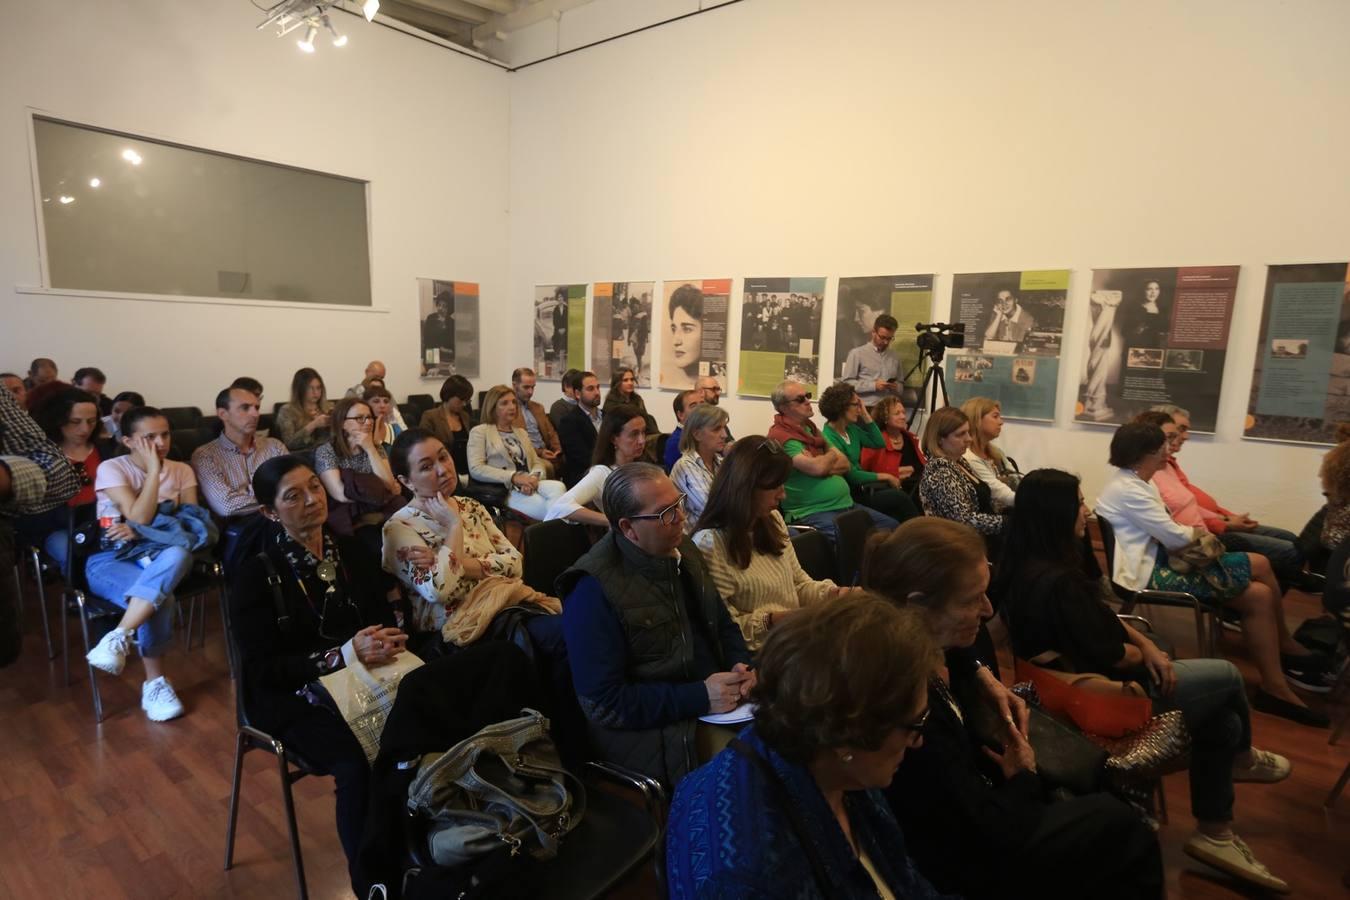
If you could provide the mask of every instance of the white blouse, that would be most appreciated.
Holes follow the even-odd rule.
[[[580,481],[569,490],[554,500],[549,506],[544,520],[564,519],[578,510],[587,507],[593,507],[603,514],[602,495],[605,481],[613,468],[603,464],[593,466]]]

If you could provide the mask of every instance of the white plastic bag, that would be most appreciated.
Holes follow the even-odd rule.
[[[402,677],[424,664],[420,658],[406,650],[398,655],[393,661],[370,670],[357,657],[351,639],[341,647],[346,667],[320,677],[320,683],[329,694],[365,752],[368,762],[373,762],[378,754],[380,738],[388,716],[393,706]]]

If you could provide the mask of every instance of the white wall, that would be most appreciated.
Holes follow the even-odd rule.
[[[889,0],[750,0],[517,72],[511,82],[511,299],[523,315],[534,283],[695,277],[753,276],[864,275],[936,271],[939,314],[946,312],[953,272],[1069,267],[1074,270],[1057,425],[1010,424],[1002,444],[1025,468],[1053,464],[1081,472],[1090,497],[1102,482],[1109,429],[1071,424],[1076,378],[1085,342],[1087,298],[1092,267],[1239,264],[1243,267],[1217,436],[1192,439],[1182,458],[1191,476],[1238,509],[1296,530],[1320,501],[1316,472],[1322,449],[1241,441],[1266,263],[1344,260],[1350,252],[1350,179],[1346,173],[1350,101],[1350,4],[1337,0],[1274,4],[1259,0],[1105,3],[1040,0],[1008,4],[961,0],[937,4]],[[771,412],[766,401],[726,399],[737,435],[767,428]],[[665,425],[672,423],[668,393],[652,390],[647,404]],[[511,346],[515,360],[530,357],[530,331],[519,329]],[[823,340],[832,345],[835,278],[831,277]]]
[[[504,296],[507,270],[508,73],[348,15],[335,15],[335,24],[349,34],[349,46],[337,50],[321,38],[313,55],[300,54],[293,39],[253,30],[264,15],[245,0],[146,3],[141,0],[62,0],[55,2],[5,2],[0,40],[0,369],[22,370],[33,356],[54,356],[66,378],[80,365],[99,365],[110,375],[109,390],[139,389],[155,404],[210,406],[218,389],[240,374],[254,375],[267,385],[267,403],[284,399],[294,369],[309,364],[324,374],[331,394],[358,381],[369,358],[385,359],[396,396],[437,387],[418,379],[417,277],[481,281],[484,302]],[[29,151],[28,107],[56,116],[185,144],[370,180],[372,291],[377,312],[33,295],[15,288],[41,284]],[[483,329],[483,359],[500,358],[507,342],[493,329]]]

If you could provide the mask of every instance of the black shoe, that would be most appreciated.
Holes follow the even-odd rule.
[[[1337,673],[1334,663],[1322,654],[1314,652],[1304,655],[1281,654],[1281,663],[1286,679],[1296,686],[1311,692],[1328,693],[1337,681]]]
[[[1325,714],[1278,698],[1262,690],[1257,690],[1251,701],[1251,707],[1256,710],[1278,716],[1302,724],[1317,728],[1329,728],[1330,720]]]
[[[1306,593],[1315,595],[1324,593],[1326,579],[1324,575],[1313,572],[1301,572],[1297,578],[1293,581],[1293,586]]]

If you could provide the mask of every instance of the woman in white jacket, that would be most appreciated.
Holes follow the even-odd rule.
[[[545,479],[543,467],[525,430],[514,426],[517,413],[517,401],[511,386],[497,385],[488,391],[483,404],[482,423],[470,430],[466,453],[470,477],[475,481],[500,484],[508,488],[508,507],[534,520],[543,521],[551,502],[566,491],[563,482]]]
[[[1011,510],[1014,504],[1015,491],[1021,475],[993,441],[1000,436],[1003,425],[1000,402],[984,397],[973,397],[963,403],[960,410],[968,417],[971,427],[971,442],[963,457],[979,479],[989,486],[995,510],[1001,512]]]
[[[1286,671],[1303,673],[1323,667],[1327,662],[1294,641],[1284,620],[1281,594],[1268,560],[1260,554],[1224,553],[1203,572],[1179,573],[1168,566],[1160,553],[1180,550],[1196,538],[1195,529],[1178,524],[1171,516],[1155,486],[1149,481],[1166,460],[1166,439],[1159,426],[1131,422],[1117,429],[1110,446],[1110,463],[1117,468],[1098,497],[1096,513],[1108,521],[1114,531],[1113,582],[1133,591],[1149,589],[1186,592],[1212,604],[1229,606],[1241,614],[1244,639],[1261,676],[1261,687],[1251,701],[1251,707],[1309,725],[1327,727],[1325,716],[1309,709],[1286,681]],[[1318,687],[1300,680],[1301,684],[1317,691]]]

